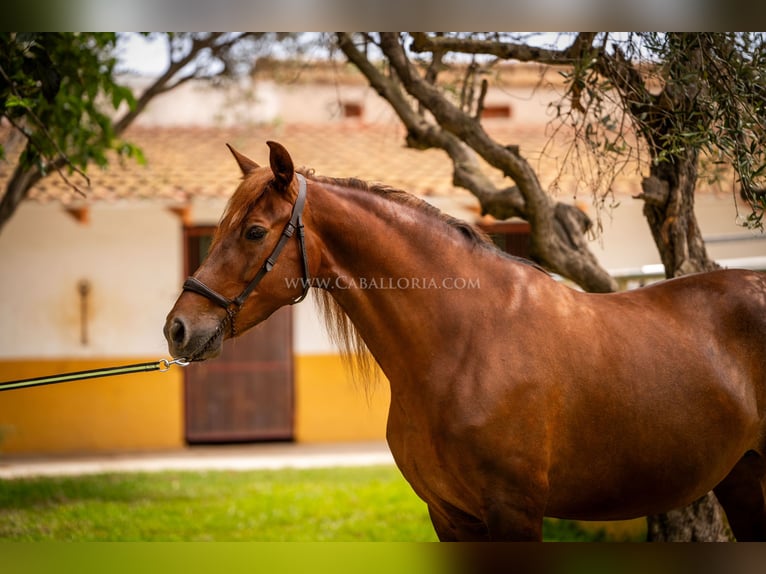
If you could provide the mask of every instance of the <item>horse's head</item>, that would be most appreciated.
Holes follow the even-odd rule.
[[[268,142],[270,149],[270,167],[262,167],[230,147],[243,175],[243,179],[230,201],[214,237],[208,256],[193,276],[185,281],[184,290],[167,317],[164,331],[171,355],[192,360],[203,360],[220,355],[223,340],[245,331],[265,319],[282,306],[301,300],[307,292],[309,279],[308,262],[311,256],[304,238],[303,221],[306,192],[306,180],[296,173],[289,152],[278,143]]]

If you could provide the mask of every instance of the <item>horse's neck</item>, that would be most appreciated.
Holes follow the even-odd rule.
[[[342,192],[326,192],[321,196],[325,204],[319,208],[321,233],[326,250],[321,272],[326,276],[348,281],[387,278],[410,278],[424,274],[429,275],[450,273],[443,263],[455,249],[453,243],[459,243],[456,231],[445,236],[445,225],[418,211],[417,207],[396,203],[372,192],[341,188]]]
[[[432,350],[446,339],[455,337],[476,319],[476,307],[481,296],[478,290],[497,280],[497,268],[487,264],[486,258],[498,259],[489,250],[471,243],[457,230],[412,206],[396,203],[370,192],[344,189],[335,192],[324,190],[314,195],[315,224],[324,246],[321,276],[331,286],[330,293],[349,317],[390,380],[397,377],[416,377],[429,369],[434,358]]]

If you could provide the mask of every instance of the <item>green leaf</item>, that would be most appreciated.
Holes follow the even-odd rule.
[[[5,101],[5,108],[22,108],[28,110],[32,109],[34,105],[33,101],[27,98],[22,98],[15,95],[9,95]]]

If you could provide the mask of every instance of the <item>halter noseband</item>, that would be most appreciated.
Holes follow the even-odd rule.
[[[292,300],[290,304],[300,303],[307,296],[310,286],[310,276],[304,238],[305,238],[302,214],[306,200],[306,180],[302,175],[296,174],[299,184],[299,192],[289,220],[272,252],[266,259],[256,275],[237,297],[230,299],[218,293],[193,276],[188,277],[183,284],[183,290],[193,292],[203,296],[225,309],[229,317],[232,335],[235,334],[234,319],[247,298],[265,276],[274,266],[283,248],[296,231],[302,258],[304,276],[302,293]]]

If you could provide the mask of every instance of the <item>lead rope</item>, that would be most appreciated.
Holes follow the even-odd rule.
[[[174,365],[184,367],[190,364],[184,357],[172,360],[162,359],[158,361],[83,371],[12,381],[0,382],[0,392],[10,390],[68,382],[120,375],[155,371],[166,372]]]

